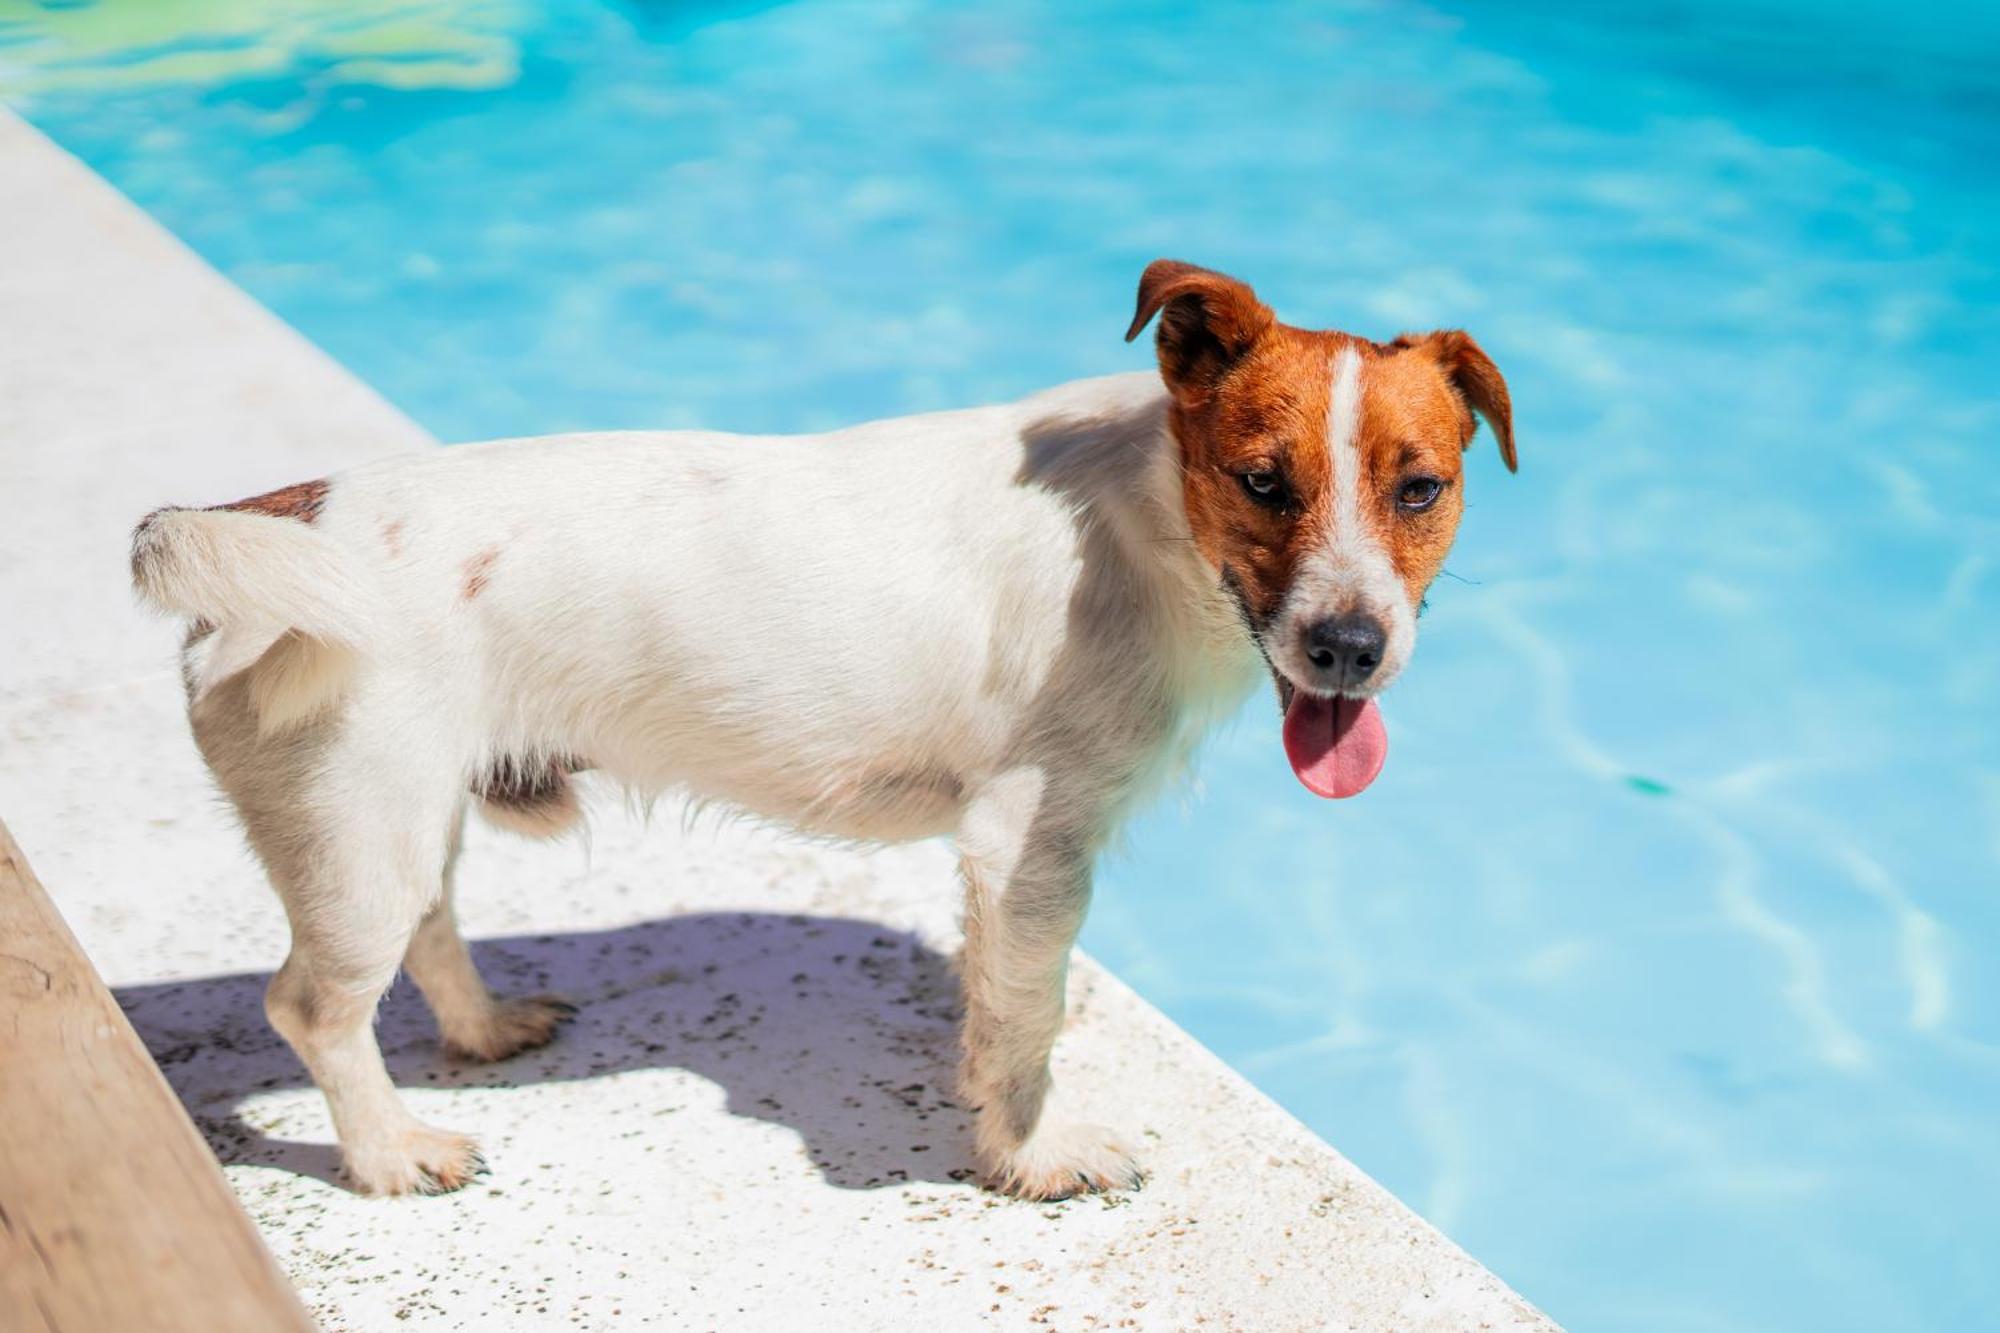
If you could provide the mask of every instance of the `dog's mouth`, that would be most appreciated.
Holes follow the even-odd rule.
[[[1388,737],[1374,699],[1316,695],[1300,690],[1281,672],[1273,668],[1283,719],[1283,744],[1294,773],[1307,789],[1324,798],[1344,799],[1359,794],[1378,777],[1386,759]]]

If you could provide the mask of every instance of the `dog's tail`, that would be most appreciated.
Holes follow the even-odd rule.
[[[133,584],[141,599],[155,608],[193,619],[188,683],[193,702],[232,676],[249,670],[249,696],[261,733],[280,731],[318,716],[344,696],[369,635],[373,594],[344,550],[303,516],[279,516],[272,511],[241,508],[161,509],[143,519],[134,532],[132,559]]]

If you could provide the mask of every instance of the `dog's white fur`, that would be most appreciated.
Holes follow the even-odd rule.
[[[1078,382],[1016,404],[892,420],[813,437],[747,438],[697,433],[581,435],[450,448],[336,475],[311,523],[237,510],[165,510],[140,527],[134,557],[136,585],[152,603],[198,619],[184,657],[195,735],[284,898],[294,949],[270,988],[269,1013],[327,1094],[352,1177],[373,1192],[451,1188],[477,1168],[472,1141],[421,1125],[396,1098],[372,1034],[373,1008],[401,965],[409,967],[453,1046],[490,1059],[547,1038],[563,1011],[553,999],[496,1000],[478,978],[452,920],[450,874],[463,812],[479,793],[532,797],[487,800],[488,812],[531,833],[558,832],[579,817],[567,770],[593,767],[643,796],[681,791],[814,833],[872,841],[957,834],[967,895],[963,1091],[977,1111],[978,1151],[998,1182],[1031,1198],[1130,1182],[1137,1168],[1115,1135],[1044,1110],[1068,958],[1089,897],[1093,857],[1128,810],[1180,767],[1199,737],[1265,675],[1250,635],[1191,538],[1160,377],[1140,374]]]

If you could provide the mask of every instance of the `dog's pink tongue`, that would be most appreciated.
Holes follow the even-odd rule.
[[[1283,739],[1288,759],[1301,783],[1320,797],[1348,798],[1367,788],[1379,774],[1386,759],[1388,738],[1374,700],[1314,698],[1301,692],[1295,695],[1284,716]]]

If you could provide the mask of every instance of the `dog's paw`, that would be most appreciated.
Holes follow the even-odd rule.
[[[384,1196],[441,1194],[458,1190],[486,1171],[485,1160],[472,1137],[417,1124],[381,1145],[357,1147],[345,1152],[347,1178],[359,1193]]]
[[[446,1034],[446,1045],[455,1053],[476,1061],[491,1062],[505,1059],[520,1052],[543,1046],[553,1040],[559,1028],[579,1011],[576,1006],[558,995],[544,994],[496,1001],[486,1022],[473,1032]]]
[[[1138,1189],[1146,1178],[1130,1147],[1113,1131],[1100,1125],[1072,1122],[1050,1123],[1046,1118],[1026,1141],[1010,1151],[996,1155],[989,1168],[989,1180],[996,1189],[1020,1198],[1038,1201],[1058,1200],[1085,1193]]]

